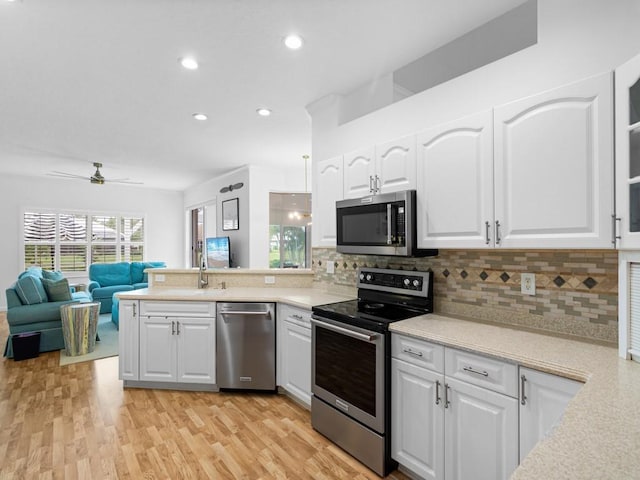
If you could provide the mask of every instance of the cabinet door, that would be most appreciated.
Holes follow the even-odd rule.
[[[616,130],[615,134],[616,156],[616,202],[617,216],[620,220],[619,229],[620,240],[619,247],[625,249],[640,249],[640,54],[615,70],[615,102]]]
[[[493,184],[493,155],[492,112],[486,111],[426,130],[418,135],[417,195],[418,247],[423,248],[484,248],[493,246],[494,211]]]
[[[387,193],[406,190],[412,190],[416,188],[416,139],[415,134],[382,144],[375,147],[376,162],[375,186],[377,190],[376,193]]]
[[[313,200],[312,204],[314,223],[312,231],[313,241],[313,247],[336,247],[336,201],[343,199],[343,160],[341,156],[327,160],[319,161],[315,164],[313,180]]]
[[[613,180],[613,148],[612,139],[613,125],[612,76],[608,73],[502,106],[494,109],[495,197],[496,245],[508,248],[612,248]]]
[[[445,471],[448,480],[492,480],[507,479],[518,465],[518,404],[517,399],[500,394],[447,377],[447,398],[449,402],[445,411]]]
[[[192,318],[178,317],[176,321],[177,361],[177,378],[179,382],[188,383],[215,384],[215,318]]]
[[[519,415],[520,431],[520,462],[524,459],[537,442],[546,437],[560,420],[567,405],[583,384],[579,382],[529,369],[520,367],[521,383]]]
[[[444,376],[426,369],[392,358],[392,409],[391,456],[395,460],[424,479],[444,479],[444,411],[442,398],[440,399]]]
[[[140,317],[140,380],[147,381],[177,382],[176,346],[175,333],[176,319],[169,317]]]
[[[375,193],[374,186],[376,172],[375,165],[374,148],[371,147],[344,155],[344,198],[360,198]]]
[[[124,380],[139,380],[139,334],[138,301],[134,300],[121,300],[119,303],[119,334],[118,338],[119,344],[119,379]]]
[[[311,402],[311,329],[286,321],[282,323],[284,327],[282,343],[283,350],[282,355],[282,373],[283,387],[290,393],[305,403],[310,406]]]

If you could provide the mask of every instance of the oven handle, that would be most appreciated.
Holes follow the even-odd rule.
[[[316,320],[312,318],[311,323],[335,332],[343,334],[353,338],[370,342],[377,338],[378,334],[370,335],[364,334],[357,332],[353,331],[349,329],[338,326],[324,322]]]

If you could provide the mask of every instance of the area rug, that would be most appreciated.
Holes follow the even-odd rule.
[[[60,364],[61,366],[104,358],[118,355],[118,331],[115,325],[111,320],[111,313],[99,315],[98,328],[98,335],[100,340],[96,342],[94,350],[88,354],[76,356],[67,356],[64,349],[60,351]]]

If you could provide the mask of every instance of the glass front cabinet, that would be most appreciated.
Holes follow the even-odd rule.
[[[616,208],[617,214],[615,219],[618,244],[619,249],[640,249],[640,54],[615,70],[615,117],[616,177]]]

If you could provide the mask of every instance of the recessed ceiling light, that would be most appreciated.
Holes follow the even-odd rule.
[[[293,50],[296,50],[302,47],[303,43],[303,39],[298,35],[294,34],[291,34],[287,36],[283,40],[286,47]]]
[[[264,108],[260,108],[256,110],[256,111],[258,115],[266,117],[266,116],[270,116],[272,112],[270,109]]]
[[[180,64],[186,69],[193,70],[197,69],[198,67],[198,62],[192,57],[182,57],[178,59]]]
[[[202,113],[194,113],[193,116],[194,119],[201,121],[207,120],[208,118],[208,116],[206,114]]]

